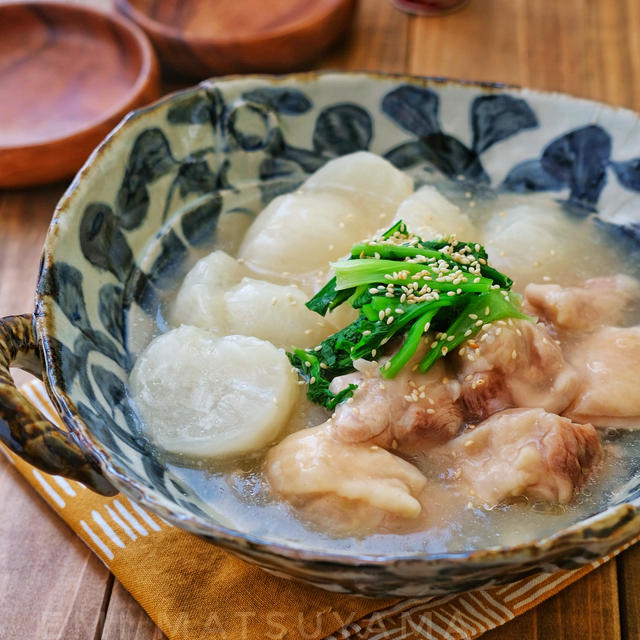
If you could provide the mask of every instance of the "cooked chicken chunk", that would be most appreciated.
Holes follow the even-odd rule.
[[[289,436],[268,452],[265,465],[265,474],[274,493],[286,499],[312,521],[326,526],[328,521],[334,530],[344,532],[366,532],[417,518],[421,511],[421,504],[416,498],[427,482],[423,474],[410,463],[377,446],[348,444],[336,438],[330,425],[325,424],[314,428],[304,429]]]
[[[568,359],[577,371],[582,382],[582,387],[575,400],[564,413],[572,418],[581,421],[588,421],[597,426],[604,426],[628,428],[640,428],[640,394],[639,389],[640,367],[640,327],[621,328],[604,327],[576,342],[568,348]]]
[[[381,378],[379,363],[362,360],[356,363],[360,371],[333,379],[330,389],[337,392],[352,383],[358,385],[353,397],[336,408],[332,422],[337,437],[346,442],[375,444],[408,455],[420,453],[432,446],[454,437],[462,424],[462,413],[456,402],[460,394],[460,386],[454,377],[447,378],[444,362],[440,361],[425,374],[410,371],[412,366],[406,366],[392,379]]]
[[[582,287],[565,287],[555,284],[529,284],[524,290],[524,306],[527,313],[538,316],[552,331],[589,331],[600,325],[620,323],[629,304],[640,297],[640,283],[630,276],[620,274],[614,277],[588,279]]]
[[[601,459],[602,447],[595,429],[591,424],[576,424],[567,418],[548,413],[541,409],[511,409],[497,413],[456,439],[434,450],[434,456],[441,458],[454,471],[453,476],[467,488],[472,501],[490,507],[520,496],[539,501],[566,503],[571,500],[576,489],[583,485],[588,476]]]
[[[560,413],[571,403],[578,391],[579,381],[575,371],[565,361],[559,347],[543,325],[524,320],[509,319],[492,323],[484,327],[474,338],[467,341],[457,350],[454,356],[461,385],[461,398],[470,419],[474,420],[486,418],[496,412],[509,407],[530,407],[541,408],[554,413]]]

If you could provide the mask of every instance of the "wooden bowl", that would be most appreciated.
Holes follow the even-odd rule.
[[[304,68],[337,40],[346,30],[354,11],[356,0],[234,0],[117,0],[118,8],[141,26],[151,38],[163,64],[173,70],[191,77],[201,79],[212,75],[245,72],[283,72]]]
[[[109,15],[87,7],[50,2],[0,3],[0,187],[13,187],[45,183],[72,176],[86,159],[91,151],[127,112],[154,99],[160,92],[157,60],[148,39],[136,25],[118,15]]]

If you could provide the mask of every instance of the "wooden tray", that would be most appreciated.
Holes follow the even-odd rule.
[[[200,79],[217,74],[248,72],[285,72],[304,68],[335,42],[346,30],[354,11],[356,0],[184,0],[116,0],[119,9],[139,24],[151,38],[164,65],[187,76]]]
[[[80,167],[91,151],[126,112],[159,96],[159,76],[156,58],[149,41],[136,25],[118,15],[110,15],[82,6],[45,2],[0,4],[0,188],[39,184],[69,177]]]

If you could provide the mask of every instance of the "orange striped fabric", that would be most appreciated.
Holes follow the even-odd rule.
[[[138,601],[170,640],[207,640],[221,637],[230,640],[296,639],[313,640],[471,640],[530,609],[588,573],[639,540],[640,536],[609,555],[578,570],[539,575],[505,586],[427,600],[414,599],[379,601],[333,594],[269,575],[202,540],[170,525],[122,495],[107,499],[86,490],[81,484],[41,472],[2,449],[35,489],[99,557]],[[50,419],[59,424],[41,383],[35,382],[23,387],[23,393]]]

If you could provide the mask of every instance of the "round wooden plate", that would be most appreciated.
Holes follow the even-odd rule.
[[[304,68],[339,38],[347,29],[357,0],[183,0],[117,0],[117,6],[144,29],[152,40],[164,65],[187,76],[201,79],[211,75],[244,72],[284,72]]]
[[[158,67],[154,52],[147,38],[136,25],[118,15],[110,15],[81,6],[46,2],[0,4],[0,188],[46,183],[73,175],[86,159],[91,151],[126,112],[157,97],[160,93]]]

